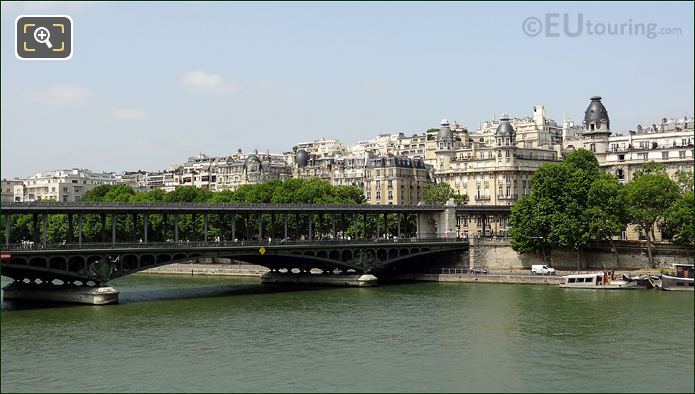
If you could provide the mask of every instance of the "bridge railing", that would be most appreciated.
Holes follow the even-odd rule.
[[[465,239],[419,238],[395,238],[391,239],[368,239],[346,240],[342,239],[334,240],[281,240],[268,242],[267,240],[213,241],[188,241],[144,243],[140,242],[96,243],[51,243],[47,244],[37,243],[24,243],[3,245],[3,249],[11,251],[36,250],[63,250],[86,249],[145,249],[149,248],[158,249],[166,248],[171,249],[212,248],[259,246],[270,247],[278,247],[294,245],[320,246],[357,244],[361,245],[368,244],[383,244],[426,243],[466,243]]]
[[[391,205],[349,204],[314,204],[292,203],[207,203],[185,202],[66,202],[44,201],[36,201],[32,202],[4,202],[1,204],[2,208],[114,208],[122,209],[137,208],[193,208],[197,209],[204,208],[245,209],[259,209],[261,210],[270,208],[277,209],[305,210],[308,212],[312,210],[329,209],[329,210],[340,209],[350,209],[384,211],[398,210],[403,208],[416,210],[421,209],[430,209],[443,210],[444,206],[438,205],[426,204],[412,205],[414,204]]]

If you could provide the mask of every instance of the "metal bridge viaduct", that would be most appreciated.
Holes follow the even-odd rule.
[[[468,250],[468,240],[457,238],[457,223],[461,216],[477,217],[484,222],[493,216],[508,216],[510,206],[424,205],[410,206],[382,205],[220,204],[169,203],[2,203],[4,238],[1,274],[15,280],[4,291],[5,298],[59,299],[57,289],[70,294],[65,300],[94,303],[112,303],[115,297],[105,295],[104,286],[109,280],[150,268],[207,257],[223,257],[260,265],[270,268],[263,281],[270,283],[316,283],[350,285],[372,285],[380,277],[421,268],[434,261],[455,260]],[[31,219],[31,234],[19,234],[11,227],[18,214]],[[48,221],[63,223],[64,234],[48,234]],[[85,222],[90,224],[91,233],[84,233]]]

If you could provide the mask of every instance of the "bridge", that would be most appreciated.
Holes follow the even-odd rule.
[[[12,278],[18,283],[53,283],[56,279],[65,283],[103,285],[113,279],[149,268],[196,259],[214,257],[228,258],[265,266],[273,273],[308,273],[313,270],[328,274],[381,274],[406,270],[434,260],[453,258],[468,249],[468,241],[459,237],[459,224],[462,216],[477,217],[484,222],[489,216],[509,214],[510,206],[401,205],[222,204],[168,203],[70,203],[37,202],[33,203],[2,203],[2,213],[5,241],[3,246],[2,275]],[[30,218],[30,231],[27,235],[26,220]],[[25,225],[19,224],[19,217],[24,217]],[[49,240],[49,221],[53,225]]]

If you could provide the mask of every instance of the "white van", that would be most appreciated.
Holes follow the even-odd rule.
[[[531,273],[534,275],[538,274],[541,275],[555,275],[557,271],[553,268],[546,265],[532,265],[531,269]]]

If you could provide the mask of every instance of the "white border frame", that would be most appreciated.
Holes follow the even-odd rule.
[[[74,22],[70,15],[20,15],[16,17],[14,25],[15,29],[14,44],[15,50],[15,54],[16,58],[20,60],[33,61],[58,61],[67,60],[71,59],[74,54],[75,45],[74,44]],[[20,18],[24,17],[62,17],[66,18],[70,21],[71,27],[70,31],[71,51],[70,55],[68,57],[60,58],[26,58],[19,56],[17,45],[17,24]]]

